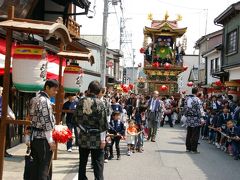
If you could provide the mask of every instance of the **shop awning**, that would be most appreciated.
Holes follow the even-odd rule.
[[[56,54],[61,57],[63,57],[68,59],[72,59],[77,60],[87,61],[91,63],[91,65],[94,64],[94,58],[91,52],[87,53],[83,52],[69,52],[63,51]]]

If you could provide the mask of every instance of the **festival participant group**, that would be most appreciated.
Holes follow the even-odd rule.
[[[130,158],[136,153],[144,153],[144,142],[149,141],[153,143],[156,141],[158,129],[168,123],[171,129],[181,120],[183,124],[187,128],[186,145],[186,152],[197,154],[199,153],[198,148],[200,137],[205,140],[233,156],[236,161],[239,157],[240,147],[240,130],[238,127],[240,124],[240,103],[235,103],[232,96],[221,96],[203,97],[196,87],[192,89],[192,94],[184,97],[180,101],[176,101],[174,97],[164,96],[160,96],[158,91],[154,91],[151,96],[133,93],[123,94],[116,91],[109,91],[102,87],[98,81],[91,81],[86,92],[75,94],[65,94],[65,98],[63,106],[62,123],[67,125],[69,129],[73,132],[75,138],[71,138],[66,144],[66,151],[70,153],[74,150],[72,146],[77,146],[79,150],[79,165],[78,180],[87,180],[86,171],[89,156],[91,153],[91,164],[94,174],[96,180],[104,180],[103,173],[104,163],[111,163],[112,160],[121,160],[121,155],[126,155]],[[37,94],[30,109],[30,116],[32,121],[31,130],[31,155],[33,159],[32,171],[30,179],[33,180],[42,179],[40,180],[51,179],[51,162],[52,154],[56,147],[55,143],[52,137],[52,132],[54,128],[55,119],[51,103],[50,98],[55,96],[58,90],[58,82],[54,80],[47,80],[44,87],[44,90]],[[125,143],[127,148],[119,148]]]

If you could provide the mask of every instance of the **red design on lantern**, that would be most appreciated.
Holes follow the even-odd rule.
[[[155,62],[151,65],[154,67],[158,68],[160,66],[159,62]]]
[[[61,143],[65,143],[70,139],[72,138],[72,134],[71,130],[69,130],[67,126],[60,125],[56,125],[52,133],[53,140],[56,142]]]
[[[215,82],[216,87],[217,86],[221,86],[222,84],[223,83],[219,80]]]
[[[169,88],[165,85],[162,85],[160,88],[161,91],[165,91]]]
[[[183,70],[186,71],[188,68],[188,66],[183,66]]]
[[[193,86],[193,82],[188,82],[187,85],[188,87],[192,87]]]
[[[171,66],[171,64],[167,63],[165,63],[164,66],[165,69],[169,69]]]
[[[140,53],[145,53],[145,49],[143,47],[141,48],[140,49]]]

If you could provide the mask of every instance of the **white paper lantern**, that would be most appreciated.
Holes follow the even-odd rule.
[[[81,67],[76,63],[72,63],[69,65],[65,67],[63,78],[64,76],[64,81],[63,85],[65,92],[70,93],[76,93],[80,91],[81,83],[82,85],[82,80],[83,72]]]
[[[43,47],[32,45],[22,45],[16,47],[13,55],[12,72],[12,78],[14,86],[20,91],[25,92],[35,92],[41,90],[43,87],[46,79],[47,67],[46,51]]]

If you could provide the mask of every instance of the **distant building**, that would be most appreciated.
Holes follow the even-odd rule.
[[[198,61],[200,66],[199,70],[198,79],[198,84],[202,87],[208,87],[212,85],[215,82],[219,80],[219,75],[221,68],[221,56],[222,40],[222,36],[223,30],[218,30],[220,31],[213,32],[202,37],[197,41],[195,46],[197,50],[198,48],[199,50],[199,59]]]
[[[81,92],[87,90],[89,82],[93,81],[91,80],[96,80],[100,81],[101,71],[101,63],[100,65],[101,57],[101,45],[95,43],[94,38],[89,38],[93,41],[89,41],[81,38],[80,43],[90,49],[95,59],[95,63],[91,66],[89,63],[85,62],[81,62],[80,66],[83,68],[84,72],[83,80],[83,84],[81,88]],[[107,49],[106,66],[107,70],[106,71],[106,78],[107,86],[112,85],[116,83],[120,83],[122,81],[123,75],[122,71],[120,71],[120,67],[119,63],[120,61],[120,57],[122,57],[122,53],[119,50]]]
[[[240,97],[240,40],[239,36],[240,18],[240,1],[236,3],[235,3],[230,6],[217,17],[215,18],[214,23],[223,26],[223,38],[222,42],[223,46],[222,53],[222,72],[220,77],[222,81],[223,83],[224,81],[226,88],[227,86],[227,92],[228,94],[232,94],[235,98],[235,99]]]
[[[192,83],[197,83],[198,81],[198,55],[184,55],[183,58],[183,65],[188,67],[187,70],[179,74],[178,83],[178,91],[182,93],[184,91],[187,93],[185,94],[190,94],[192,88],[187,86],[187,83],[190,81],[194,82]]]

